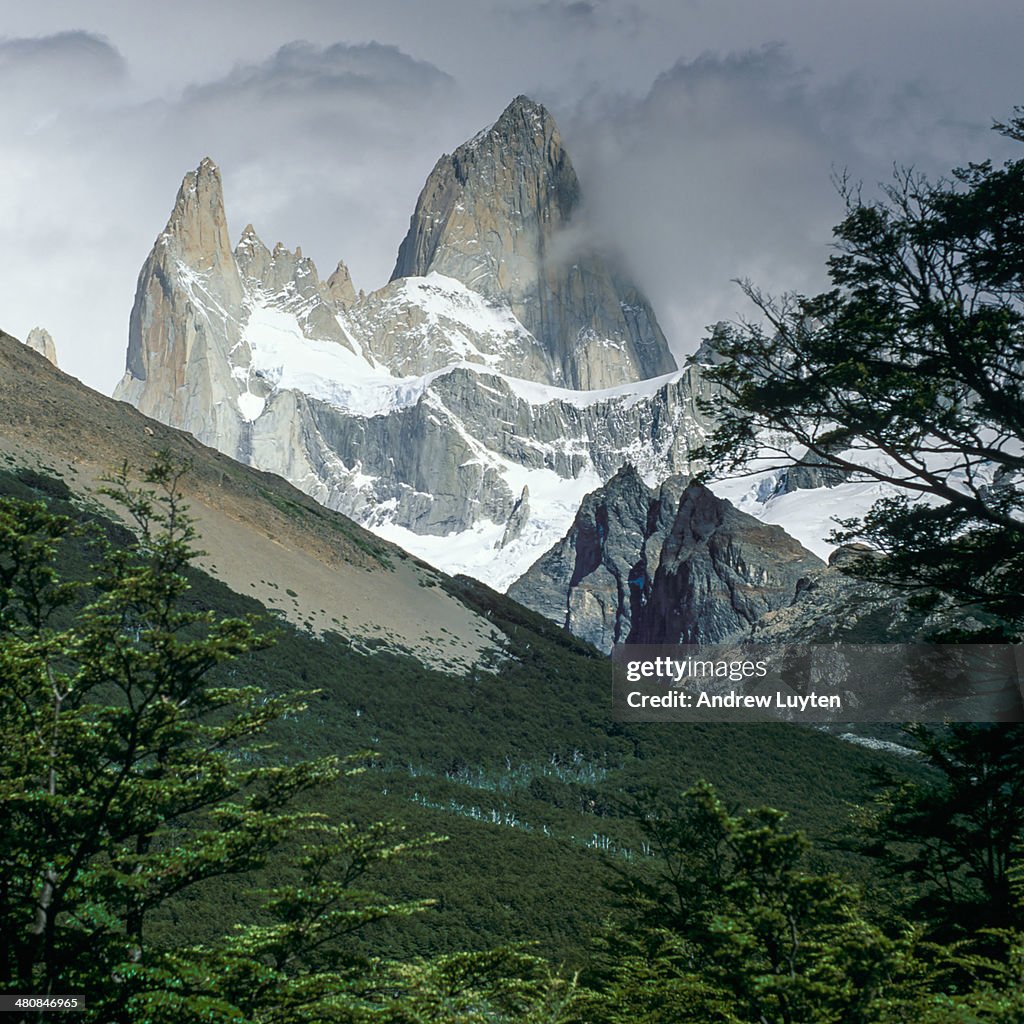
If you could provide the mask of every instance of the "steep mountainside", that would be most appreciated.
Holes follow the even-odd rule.
[[[491,127],[438,164],[424,189],[395,270],[402,275],[369,296],[356,295],[343,263],[325,282],[301,251],[266,247],[249,225],[233,252],[229,246],[220,174],[209,159],[186,176],[167,225],[141,271],[131,323],[126,373],[114,395],[250,465],[278,473],[318,500],[450,571],[465,571],[503,589],[566,531],[582,497],[630,461],[652,480],[689,470],[689,450],[703,438],[706,426],[695,400],[705,389],[698,366],[670,375],[675,365],[647,302],[600,252],[576,249],[578,183],[551,117],[543,108],[520,96]]]
[[[252,470],[196,442],[194,438],[144,417],[134,409],[93,392],[9,336],[0,334],[0,450],[9,463],[53,472],[73,482],[76,490],[96,497],[103,480],[126,462],[137,470],[151,463],[154,451],[167,449],[176,460],[192,463],[184,485],[207,552],[201,563],[238,593],[255,597],[293,622],[314,631],[338,630],[361,641],[388,641],[394,648],[412,651],[426,664],[465,667],[500,653],[504,642],[488,622],[443,591],[438,573],[337,514],[326,510],[277,476]]]

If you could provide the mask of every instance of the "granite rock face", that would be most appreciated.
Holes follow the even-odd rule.
[[[332,341],[355,352],[356,347],[340,323],[337,314],[339,293],[345,301],[353,288],[343,263],[327,282],[321,282],[314,261],[303,256],[301,248],[291,251],[278,242],[271,251],[263,244],[251,224],[246,226],[233,254],[250,304],[272,304],[275,309],[294,315],[305,338]]]
[[[768,612],[794,603],[803,579],[825,565],[778,527],[766,525],[739,511],[701,486],[676,475],[655,488],[648,487],[634,468],[625,466],[603,487],[585,499],[570,532],[510,587],[509,594],[608,652],[615,643],[714,643],[747,631]]]
[[[639,290],[608,258],[588,243],[585,228],[579,223],[580,185],[554,120],[544,107],[520,95],[509,105],[495,124],[438,161],[420,194],[408,233],[399,250],[392,280],[437,272],[460,281],[494,302],[505,303],[540,345],[539,363],[522,376],[576,389],[599,389],[672,372],[677,367],[649,305]]]
[[[54,366],[58,365],[55,343],[49,332],[43,328],[37,326],[32,328],[24,342],[28,347],[42,355]]]
[[[520,537],[530,517],[529,493],[529,487],[524,485],[521,495],[513,507],[505,526],[502,536],[496,545],[499,549],[503,549]]]
[[[113,397],[130,402],[148,416],[189,431],[205,443],[227,452],[239,451],[244,427],[235,405],[241,390],[232,366],[244,366],[249,355],[241,343],[241,312],[244,296],[242,281],[229,241],[219,168],[210,160],[205,158],[196,170],[185,175],[169,219],[140,272],[130,322],[126,372]]]
[[[689,373],[664,385],[640,403],[627,396],[602,398],[584,406],[561,400],[532,402],[502,377],[458,367],[437,376],[415,401],[381,416],[355,416],[328,403],[289,391],[287,414],[277,412],[286,393],[276,393],[252,428],[253,450],[261,466],[295,479],[309,472],[308,493],[329,507],[341,511],[373,529],[393,522],[417,534],[439,536],[462,533],[485,519],[502,526],[503,549],[524,532],[523,509],[516,510],[522,491],[513,484],[524,473],[547,481],[548,490],[561,484],[569,495],[588,491],[587,481],[597,482],[616,472],[625,460],[635,460],[653,475],[669,475],[689,468],[691,451],[704,437],[704,422],[694,400],[701,383]],[[302,463],[274,464],[281,415],[295,418],[304,455]],[[542,515],[548,511],[531,498],[525,511]],[[509,519],[518,513],[520,523],[509,531]]]

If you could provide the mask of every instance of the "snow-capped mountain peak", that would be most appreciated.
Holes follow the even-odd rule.
[[[126,373],[115,395],[242,461],[280,474],[331,508],[338,509],[437,564],[505,587],[568,528],[583,497],[629,461],[650,480],[689,470],[689,450],[703,438],[704,424],[695,400],[702,387],[699,368],[677,371],[653,314],[638,290],[599,252],[557,256],[578,206],[579,185],[553,120],[544,108],[520,96],[487,131],[439,162],[424,189],[399,256],[400,273],[376,292],[356,294],[343,262],[325,282],[302,250],[267,246],[248,224],[233,251],[229,245],[220,174],[209,159],[186,175],[168,223],[139,275]]]

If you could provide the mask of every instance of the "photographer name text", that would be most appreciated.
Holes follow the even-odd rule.
[[[731,709],[740,708],[789,709],[801,712],[811,709],[842,709],[841,697],[837,695],[820,695],[813,692],[807,695],[787,694],[778,691],[774,694],[745,694],[734,691],[718,694],[700,693],[695,695],[679,690],[672,690],[664,694],[643,694],[636,690],[627,695],[627,705],[632,708],[708,708]]]

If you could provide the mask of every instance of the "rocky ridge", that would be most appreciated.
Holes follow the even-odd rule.
[[[603,487],[586,497],[568,534],[510,587],[509,594],[607,652],[617,643],[716,643],[746,632],[769,612],[792,605],[809,575],[825,568],[823,562],[778,527],[767,525],[741,512],[703,486],[674,475],[656,487],[648,487],[634,467],[625,466]]]

